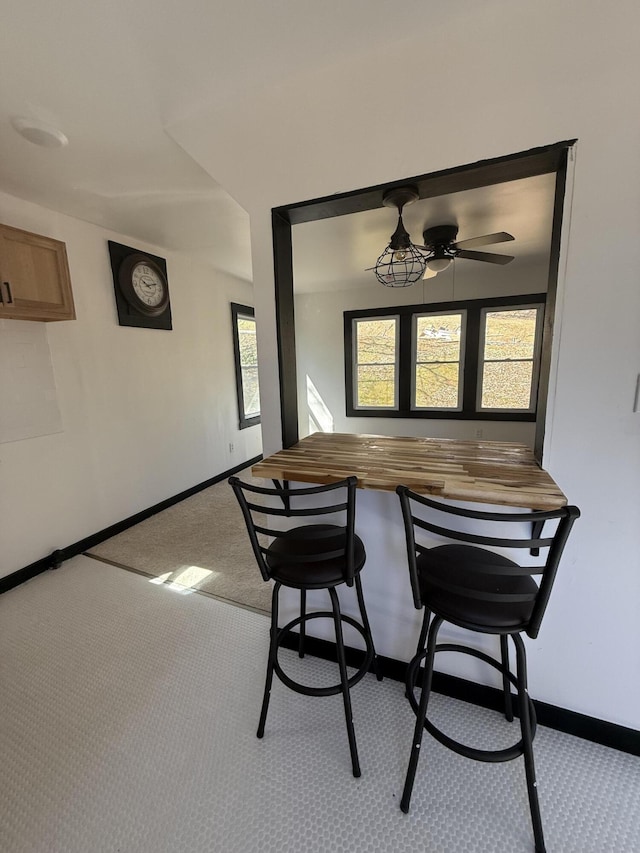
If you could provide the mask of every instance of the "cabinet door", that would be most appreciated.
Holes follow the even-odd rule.
[[[2,299],[0,303],[0,317],[20,319],[47,320],[75,319],[75,314],[65,244],[50,238],[2,225],[0,229],[0,291]]]

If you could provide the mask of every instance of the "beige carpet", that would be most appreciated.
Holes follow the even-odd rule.
[[[191,497],[96,546],[86,553],[90,556],[158,578],[159,582],[174,585],[185,590],[197,590],[258,611],[270,612],[272,584],[263,582],[251,548],[241,512],[231,488],[225,480]],[[242,480],[261,485],[272,485],[252,477],[247,469],[237,474]]]

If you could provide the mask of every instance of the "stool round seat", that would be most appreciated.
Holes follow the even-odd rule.
[[[287,586],[301,589],[328,588],[345,583],[344,560],[346,541],[346,529],[338,525],[307,525],[290,529],[285,535],[276,537],[267,549],[264,556],[271,578]],[[355,533],[353,539],[354,563],[354,573],[359,573],[365,564],[366,556],[365,549],[361,539]]]
[[[418,557],[416,562],[421,595],[424,601],[429,601],[429,610],[442,616],[445,620],[469,629],[489,633],[500,633],[523,630],[530,621],[538,587],[530,575],[497,573],[509,568],[519,570],[519,564],[500,554],[467,545],[445,545],[430,548]]]

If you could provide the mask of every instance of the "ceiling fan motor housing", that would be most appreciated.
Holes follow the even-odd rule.
[[[456,240],[458,229],[457,225],[442,225],[426,229],[423,233],[424,246],[428,249],[435,251],[445,249]]]

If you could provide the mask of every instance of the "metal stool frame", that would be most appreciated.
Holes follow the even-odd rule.
[[[415,656],[408,665],[406,677],[406,695],[416,716],[412,747],[400,807],[403,812],[408,812],[425,729],[444,746],[467,758],[488,762],[501,762],[523,756],[536,853],[546,853],[538,797],[532,744],[536,729],[535,707],[528,694],[526,653],[521,633],[525,632],[534,639],[538,634],[562,553],[573,524],[580,514],[576,507],[570,506],[547,512],[487,512],[459,508],[429,499],[400,485],[396,490],[399,495],[405,527],[410,578],[415,607],[425,611]],[[481,660],[501,673],[504,698],[504,712],[507,720],[513,721],[511,685],[516,686],[521,738],[516,744],[501,750],[484,750],[471,747],[446,735],[427,718],[435,655],[441,651],[460,652]],[[439,606],[430,600],[428,583],[429,567],[437,566],[438,548],[443,557],[448,546],[434,545],[430,548],[416,541],[416,530],[430,533],[449,541],[464,542],[469,564],[463,567],[469,580],[482,575],[517,579],[540,575],[540,584],[525,584],[517,591],[488,590],[474,584],[463,586],[459,578],[449,583],[434,573],[434,587],[440,595]],[[528,523],[533,524],[530,538],[498,537],[447,527],[418,516],[412,510],[422,506],[447,515],[471,519],[475,522]],[[437,644],[437,636],[443,622],[448,622],[478,633],[497,634],[500,639],[500,661],[474,648],[455,643]],[[488,611],[484,620],[455,617],[455,600],[462,601],[466,598],[477,610],[483,600],[493,605],[527,605],[529,616],[508,626],[501,624]],[[542,549],[548,553],[542,565],[522,566],[499,556],[493,564],[480,561],[474,564],[473,557],[498,548],[522,548],[537,556]],[[516,647],[516,673],[510,672],[508,646],[509,636]],[[555,532],[546,538],[541,537],[546,521],[557,521]],[[425,661],[420,699],[416,700],[415,691],[423,659]],[[420,557],[428,554],[427,561],[420,563]],[[447,595],[450,603],[447,611]]]
[[[355,501],[357,478],[351,477],[332,484],[308,488],[292,489],[275,484],[275,488],[252,486],[232,476],[229,480],[241,507],[256,560],[264,580],[274,580],[272,600],[269,652],[263,699],[257,733],[258,739],[264,736],[274,673],[291,690],[309,696],[328,696],[342,694],[352,767],[354,778],[361,775],[354,728],[350,691],[372,667],[379,681],[382,676],[375,650],[361,584],[360,573],[365,561],[364,548],[355,533]],[[334,624],[337,658],[340,676],[339,682],[330,686],[312,687],[296,681],[284,672],[278,660],[278,651],[286,635],[296,627],[300,627],[298,651],[300,658],[305,655],[306,623],[317,618],[331,618]],[[305,525],[288,530],[272,528],[258,522],[257,513],[267,516],[286,517],[305,517],[339,513],[346,515],[346,525]],[[329,561],[337,561],[342,570],[330,580],[308,581],[302,575],[297,581],[288,576],[283,579],[281,563],[294,567],[296,560],[305,564],[321,566]],[[342,623],[350,624],[362,637],[365,644],[363,659],[355,673],[348,677]],[[278,627],[279,611],[279,594],[282,586],[300,589],[300,615],[282,627]],[[346,501],[321,507],[301,508],[292,506],[296,498],[312,495],[322,495],[346,488]],[[343,583],[349,587],[355,586],[361,622],[341,612],[336,587]],[[332,610],[307,612],[306,591],[312,589],[327,589]],[[244,492],[280,499],[283,506],[266,506],[248,501]],[[290,555],[283,549],[288,541],[298,544],[311,541],[316,548],[312,553],[299,554],[294,547]],[[257,534],[262,534],[273,540],[267,545],[261,545]],[[355,558],[356,544],[360,545],[362,557],[358,566]]]

